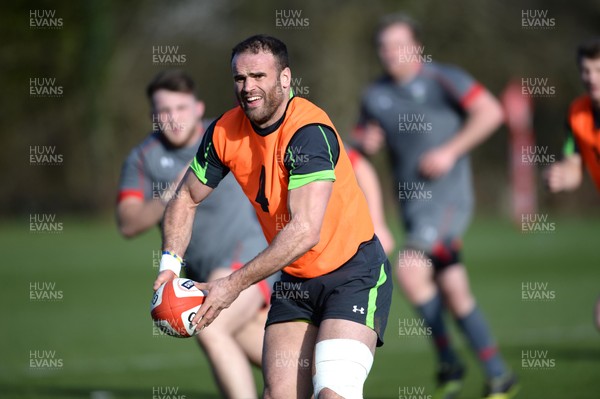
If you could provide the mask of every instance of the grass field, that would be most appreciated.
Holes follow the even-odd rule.
[[[159,242],[158,232],[149,233],[138,239],[127,241],[119,237],[113,225],[105,223],[64,220],[61,234],[30,233],[28,219],[1,224],[0,234],[4,255],[0,275],[2,283],[0,307],[3,318],[0,334],[0,398],[138,398],[153,399],[154,389],[177,391],[181,398],[218,398],[207,363],[193,341],[156,335],[149,316],[150,287],[156,272],[152,265]],[[557,219],[554,233],[522,234],[507,222],[479,217],[475,220],[465,240],[465,258],[480,305],[486,313],[506,359],[522,380],[521,399],[598,398],[600,390],[600,336],[593,326],[591,309],[600,291],[599,219]],[[386,333],[386,345],[379,352],[365,388],[365,398],[399,398],[399,393],[422,392],[417,398],[427,398],[433,391],[434,356],[424,336],[404,336],[399,334],[399,322],[415,317],[403,299],[396,294]],[[455,333],[455,342],[468,364],[469,372],[462,398],[478,398],[482,387],[482,375],[461,337]],[[523,301],[522,284],[548,284],[536,291],[544,295],[553,292],[551,300]],[[541,354],[543,368],[523,368],[522,352]]]

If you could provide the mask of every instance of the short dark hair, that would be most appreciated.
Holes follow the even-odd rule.
[[[149,100],[151,101],[154,93],[159,90],[164,89],[169,91],[192,94],[197,98],[195,83],[191,77],[185,72],[179,69],[170,69],[159,72],[148,85],[146,89],[146,93]]]
[[[415,40],[421,43],[422,35],[422,29],[420,24],[413,18],[409,15],[404,13],[395,13],[386,15],[380,18],[375,34],[374,38],[376,43],[378,43],[381,33],[385,30],[394,25],[405,25],[409,27],[412,33]]]
[[[246,52],[250,52],[257,55],[260,51],[271,53],[276,59],[279,71],[280,71],[289,66],[289,58],[286,45],[280,40],[271,36],[263,34],[259,34],[250,37],[237,44],[232,50],[230,62],[237,55]]]
[[[600,36],[598,37],[594,37],[587,40],[583,42],[578,46],[576,55],[577,59],[577,63],[580,64],[583,58],[592,59],[600,58]]]

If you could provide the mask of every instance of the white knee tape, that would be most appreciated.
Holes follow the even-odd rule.
[[[315,355],[315,367],[316,371],[313,378],[314,394],[314,398],[318,399],[319,392],[324,388],[328,388],[347,399],[363,399],[363,386],[373,364],[373,356],[367,346],[363,343],[359,341],[350,339],[331,339],[322,341],[316,344]]]

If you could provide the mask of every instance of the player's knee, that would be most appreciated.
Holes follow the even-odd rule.
[[[212,325],[198,333],[197,338],[201,345],[205,347],[219,347],[224,339],[234,339],[231,333],[225,329],[220,328]]]
[[[424,287],[432,283],[432,277],[431,260],[425,256],[415,253],[415,251],[403,251],[399,258],[397,272],[399,282],[401,283],[404,289],[409,291],[416,290],[420,290]]]
[[[367,346],[360,341],[349,339],[331,339],[318,342],[315,349],[315,374],[313,378],[314,394],[315,398],[335,398],[358,399],[362,398],[363,386],[373,363],[373,355]]]
[[[445,271],[449,267],[460,263],[461,255],[461,241],[457,239],[447,239],[445,240],[441,240],[435,243],[430,253],[428,254],[435,270],[438,274]]]
[[[443,290],[444,296],[448,307],[452,314],[456,317],[461,317],[469,313],[474,308],[475,304],[475,300],[468,288],[464,289],[452,288],[448,288]]]
[[[475,299],[470,289],[466,272],[464,267],[455,265],[444,270],[439,276],[440,287],[449,309],[453,314],[455,316],[460,317],[470,312],[475,307]]]

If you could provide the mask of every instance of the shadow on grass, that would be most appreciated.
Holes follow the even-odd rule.
[[[87,399],[95,398],[100,399],[149,399],[153,398],[154,394],[151,387],[145,388],[78,387],[58,386],[44,386],[42,385],[25,387],[21,385],[16,385],[0,384],[0,398],[7,398],[30,399],[39,398],[43,399],[50,398],[54,399],[57,398],[72,399],[76,398]],[[195,398],[210,399],[217,399],[221,398],[217,394],[185,389],[176,394],[189,399]],[[98,392],[96,396],[92,396],[92,392]],[[105,392],[104,396],[99,392]]]

